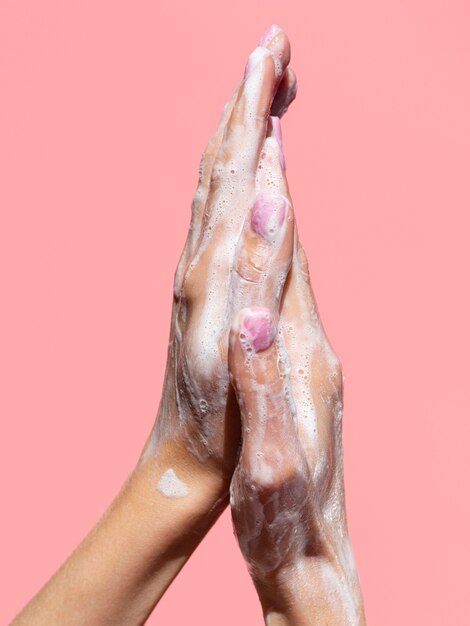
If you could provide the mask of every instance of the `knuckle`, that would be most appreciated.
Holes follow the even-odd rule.
[[[231,186],[243,180],[246,173],[246,169],[243,164],[246,160],[246,155],[244,151],[241,147],[236,149],[234,141],[230,139],[223,141],[218,153],[214,160],[210,178],[210,185],[211,189],[216,189],[223,185]]]
[[[211,184],[221,184],[229,179],[230,175],[234,173],[234,167],[228,161],[224,156],[220,154],[215,158],[211,174]]]
[[[262,282],[264,274],[262,270],[249,263],[242,261],[237,261],[237,262],[234,268],[235,273],[240,280],[244,282],[258,285]]]
[[[306,473],[303,461],[299,454],[293,453],[288,455],[278,449],[270,462],[268,454],[262,454],[256,457],[256,460],[244,468],[245,480],[249,482],[251,489],[261,498],[265,498],[275,493],[281,492],[287,488],[294,488],[305,483],[306,479]]]
[[[242,245],[238,253],[234,266],[234,270],[238,276],[244,281],[251,283],[259,284],[266,279],[266,274],[271,256],[270,248],[263,240],[251,246],[246,245]]]

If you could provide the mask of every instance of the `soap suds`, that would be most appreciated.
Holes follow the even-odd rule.
[[[162,475],[158,483],[157,488],[162,494],[168,497],[183,497],[189,494],[189,490],[187,485],[178,478],[174,470],[170,468]]]

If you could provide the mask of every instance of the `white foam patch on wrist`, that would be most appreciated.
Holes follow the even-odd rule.
[[[178,478],[174,470],[170,468],[163,474],[158,483],[157,488],[162,494],[168,497],[174,497],[178,498],[183,497],[189,494],[189,488],[185,483]]]

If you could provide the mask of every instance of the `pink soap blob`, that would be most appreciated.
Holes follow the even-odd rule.
[[[275,335],[275,328],[271,313],[268,308],[260,307],[253,307],[247,310],[243,317],[242,329],[246,334],[248,341],[256,352],[262,351],[271,345]]]
[[[274,243],[277,239],[278,233],[284,222],[286,215],[287,204],[286,199],[281,195],[273,192],[265,191],[261,191],[258,195],[255,201],[252,212],[251,223],[253,229],[257,234]]]

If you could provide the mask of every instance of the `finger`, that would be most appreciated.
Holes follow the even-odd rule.
[[[282,117],[287,111],[289,106],[296,96],[298,87],[296,76],[293,69],[289,65],[286,69],[283,75],[277,91],[273,100],[271,107],[270,115],[273,116]]]
[[[208,143],[200,162],[198,185],[193,199],[192,208],[193,221],[192,219],[193,240],[195,241],[199,235],[200,231],[200,227],[207,197],[211,175],[215,159],[221,144],[225,132],[225,128],[230,117],[235,103],[242,85],[239,85],[228,102],[225,106],[215,134]],[[271,115],[276,115],[280,117],[286,113],[290,105],[295,98],[297,93],[297,81],[295,73],[291,67],[287,67],[279,83],[271,108]]]
[[[270,127],[262,150],[256,183],[257,192],[253,206],[247,217],[236,249],[231,286],[232,298],[231,303],[233,312],[252,305],[267,307],[277,313],[285,282],[292,263],[295,221],[291,203],[283,194],[282,180],[283,156],[274,126],[270,122]]]
[[[240,85],[238,85],[228,102],[224,106],[216,131],[209,141],[200,160],[198,180],[197,187],[192,200],[191,207],[191,219],[187,237],[177,268],[174,284],[175,297],[179,296],[185,272],[193,254],[200,235],[201,225],[205,208],[213,164],[221,143],[227,122],[230,117],[235,102],[238,96]]]
[[[309,268],[306,255],[299,241],[297,225],[294,219],[293,228],[293,242],[292,275],[286,285],[284,297],[295,311],[290,317],[300,314],[301,326],[307,329],[313,325],[320,324],[316,303],[311,285]],[[286,162],[284,153],[282,129],[279,117],[270,115],[266,142],[260,158],[256,180],[256,192],[268,188],[272,189],[287,199],[288,205],[292,207],[293,203],[290,193],[286,173]],[[275,153],[278,155],[280,167],[276,167]]]
[[[198,185],[192,201],[192,217],[185,252],[182,256],[188,261],[199,237],[209,186],[214,161],[221,144],[227,122],[230,116],[241,86],[239,85],[225,106],[216,131],[208,143],[200,161]],[[291,67],[287,67],[280,81],[271,109],[271,115],[281,116],[285,114],[296,96],[297,92],[297,81],[295,73]]]
[[[235,391],[240,410],[242,425],[242,447],[240,457],[240,464],[245,475],[260,490],[271,490],[292,479],[305,469],[305,461],[298,436],[295,407],[292,397],[289,379],[289,366],[281,335],[277,334],[276,321],[271,309],[260,307],[249,307],[241,310],[233,322],[230,334],[228,363],[231,381]]]
[[[325,403],[324,398],[331,398],[337,403],[333,412],[338,413],[341,409],[342,379],[341,366],[328,341],[320,319],[311,283],[307,258],[298,238],[297,226],[294,222],[294,234],[292,267],[282,294],[282,306],[280,318],[280,328],[285,338],[286,350],[290,356],[291,364],[290,380],[297,402],[299,436],[305,449],[317,459],[322,458],[322,441],[327,440],[329,423],[325,416],[331,413],[331,407]],[[286,173],[280,119],[274,116],[270,118],[271,124],[271,135],[277,139],[281,164],[276,181],[277,189],[292,204]],[[257,183],[258,187],[266,177],[264,159],[261,157]],[[327,459],[318,464],[319,471],[326,471]],[[314,394],[311,389],[321,390]]]
[[[200,237],[193,255],[184,275],[184,297],[189,300],[197,293],[204,278],[210,275],[214,277],[214,282],[225,285],[233,262],[237,242],[247,214],[255,199],[255,179],[260,152],[265,140],[269,113],[275,90],[290,58],[290,44],[284,32],[280,30],[266,47],[258,46],[247,64],[246,77],[241,88],[225,130],[223,139],[212,170],[209,193]]]
[[[239,316],[234,315],[235,321],[231,330],[229,348],[229,367],[240,404],[243,431],[246,436],[243,440],[242,456],[249,466],[249,471],[264,467],[258,453],[266,449],[271,473],[275,457],[271,458],[273,454],[278,456],[280,431],[294,444],[298,440],[295,433],[294,406],[289,396],[289,385],[287,357],[280,338],[273,343],[280,305],[280,301],[286,278],[292,263],[295,222],[291,203],[280,191],[286,191],[282,145],[282,138],[277,118],[271,118],[267,136],[262,150],[256,182],[257,196],[252,209],[245,223],[237,248],[231,287],[233,313],[241,309]]]
[[[272,102],[283,73],[287,66],[290,58],[290,45],[286,34],[280,28],[271,40],[263,46],[258,46],[250,56],[246,67],[245,78],[235,103],[229,120],[212,170],[207,207],[211,237],[216,239],[224,234],[230,239],[234,232],[238,232],[254,199],[255,179],[260,153],[266,137],[267,125]]]
[[[230,484],[230,498],[232,517],[241,550],[254,575],[266,574],[287,563],[292,555],[299,553],[305,536],[305,520],[309,519],[308,510],[309,470],[297,432],[295,408],[291,394],[286,356],[281,337],[276,331],[275,321],[268,309],[253,307],[242,310],[235,320],[230,333],[229,372],[240,410],[242,429],[242,446],[238,464]]]
[[[330,475],[331,463],[328,442],[332,440],[332,433],[338,430],[342,413],[342,389],[343,383],[341,363],[331,347],[321,321],[311,282],[308,262],[305,252],[298,239],[297,229],[295,229],[294,253],[291,271],[283,293],[280,327],[284,335],[286,347],[291,362],[290,381],[296,399],[299,437],[305,450],[315,467],[315,477],[321,484]]]
[[[214,162],[221,145],[226,129],[227,123],[231,116],[235,104],[238,100],[243,81],[236,89],[225,106],[216,131],[208,143],[200,162],[198,185],[192,201],[192,214],[190,226],[187,238],[177,269],[175,280],[175,296],[179,295],[185,273],[189,263],[195,251],[197,243],[200,237],[203,219]],[[284,114],[295,97],[297,89],[296,76],[291,68],[286,68],[279,82],[273,104],[276,110],[281,110]],[[272,27],[267,30],[260,43],[267,47],[272,55],[277,55],[277,62],[279,63],[279,55],[284,58],[283,41],[277,41],[276,36],[278,27]],[[281,61],[281,70],[283,65]]]
[[[228,163],[240,177],[253,175],[256,170],[260,152],[266,135],[268,116],[278,87],[290,59],[290,44],[286,34],[279,27],[275,28],[268,37],[262,37],[261,44],[253,51],[248,60],[245,71],[245,79],[236,101],[225,132],[223,142],[215,164],[222,168]]]

